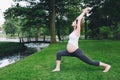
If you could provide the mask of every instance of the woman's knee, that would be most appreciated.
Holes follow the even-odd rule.
[[[61,51],[60,51],[58,52],[57,52],[56,56],[61,56]]]
[[[57,60],[61,60],[61,54],[62,54],[60,50],[59,52],[57,52],[56,56]]]

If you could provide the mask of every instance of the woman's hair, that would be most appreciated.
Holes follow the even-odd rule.
[[[80,22],[80,26],[82,29],[82,19]],[[76,19],[76,24],[78,24],[78,19]],[[77,26],[76,25],[76,27],[77,27]]]
[[[82,29],[82,19],[80,22],[80,26]]]
[[[76,19],[76,25],[78,23],[78,19]]]

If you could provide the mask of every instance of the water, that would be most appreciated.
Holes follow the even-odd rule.
[[[15,63],[15,62],[20,60],[21,59],[23,58],[19,55],[13,55],[15,56],[11,56],[1,59],[0,62],[0,68],[4,67],[10,64]]]
[[[20,60],[26,57],[26,55],[16,54],[15,55],[9,56],[4,58],[0,60],[0,68],[4,67],[10,64],[15,63],[15,62]],[[39,51],[44,48],[50,45],[47,43],[29,43],[24,45],[27,46],[29,48],[34,48],[38,50],[36,51]]]
[[[48,46],[50,44],[46,43],[31,43],[27,44],[24,44],[29,48],[36,48],[38,51]]]

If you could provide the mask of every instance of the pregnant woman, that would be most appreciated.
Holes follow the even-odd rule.
[[[93,61],[91,60],[86,56],[85,55],[79,47],[78,45],[78,41],[80,36],[81,29],[82,25],[81,27],[82,23],[82,19],[86,13],[88,13],[90,9],[88,6],[87,8],[85,8],[81,14],[77,17],[75,21],[73,21],[72,25],[74,29],[72,33],[69,35],[69,40],[67,46],[67,50],[64,50],[57,53],[56,58],[56,67],[53,71],[52,69],[52,72],[60,71],[61,56],[67,56],[76,57],[83,61],[84,62],[90,65],[96,66],[100,66],[104,67],[103,73],[104,72],[108,72],[110,70],[111,66],[105,63],[97,61]]]

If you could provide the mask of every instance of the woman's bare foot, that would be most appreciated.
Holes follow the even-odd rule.
[[[108,66],[105,66],[105,68],[103,72],[108,72],[110,70],[111,66],[110,65],[106,65]]]
[[[59,69],[56,69],[52,70],[52,72],[57,72],[61,70]]]

